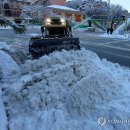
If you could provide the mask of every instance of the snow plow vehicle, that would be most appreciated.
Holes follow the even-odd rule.
[[[72,33],[71,26],[69,26],[69,22],[66,20],[62,18],[56,17],[52,17],[50,18],[46,18],[42,27],[41,28],[42,35],[41,36],[33,37],[30,39],[29,48],[29,53],[33,56],[31,57],[36,58],[42,56],[46,54],[47,55],[57,50],[57,51],[61,51],[63,49],[70,51],[68,50],[76,50],[80,49],[79,38],[73,38]]]

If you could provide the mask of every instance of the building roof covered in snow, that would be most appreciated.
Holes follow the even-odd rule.
[[[65,11],[74,12],[80,13],[80,11],[79,10],[75,10],[75,9],[64,6],[58,5],[51,5],[46,7],[52,9],[57,10],[61,10]]]

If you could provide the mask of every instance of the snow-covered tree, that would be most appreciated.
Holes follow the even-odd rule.
[[[112,4],[111,7],[111,11],[113,16],[119,18],[117,17],[126,16],[127,18],[128,14],[128,11],[127,10],[122,8],[122,6],[118,5],[116,5]]]
[[[78,1],[80,0],[74,0],[76,1],[71,1],[67,2],[66,6],[67,5],[69,7],[76,9],[78,9],[86,15],[84,16],[94,17],[92,16],[103,17],[109,17],[109,15],[112,15],[114,17],[121,17],[123,15],[127,16],[128,15],[128,11],[124,9],[119,5],[111,5],[111,9],[108,3],[104,1],[100,0],[87,0],[81,1],[83,0]]]
[[[66,6],[71,8],[78,9],[79,9],[80,5],[82,2],[82,0],[78,0],[74,1],[68,1],[66,4]]]
[[[93,0],[87,0],[83,2],[80,7],[81,11],[84,12],[85,15],[88,16],[106,16],[108,12],[109,8],[108,4],[106,2]]]

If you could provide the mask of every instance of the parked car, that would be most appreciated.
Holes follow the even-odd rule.
[[[86,32],[95,32],[97,30],[93,27],[87,27],[85,31]]]

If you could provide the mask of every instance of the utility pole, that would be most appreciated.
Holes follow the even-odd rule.
[[[112,16],[111,11],[111,5],[110,0],[108,0],[109,8],[109,20],[111,20],[111,14]]]
[[[0,2],[0,16],[2,16],[2,2]]]
[[[1,1],[0,6],[0,16],[3,17],[4,17],[4,9]]]
[[[111,10],[110,0],[107,0],[108,5],[108,9],[107,20],[107,33],[109,34],[110,33],[111,25],[112,21],[111,23],[112,19],[111,21],[112,17]]]

